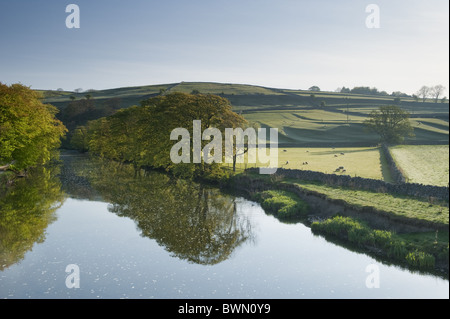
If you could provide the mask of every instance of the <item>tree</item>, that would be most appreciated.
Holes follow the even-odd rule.
[[[226,260],[237,247],[254,237],[249,218],[239,214],[236,208],[236,202],[234,197],[222,194],[216,189],[212,189],[203,185],[180,179],[173,179],[169,175],[154,171],[149,173],[145,178],[132,178],[133,168],[128,165],[119,165],[115,162],[109,161],[99,162],[95,164],[92,170],[86,170],[82,176],[88,180],[94,191],[111,204],[108,209],[119,216],[126,217],[134,221],[142,236],[153,239],[173,256],[196,264],[213,265]]]
[[[430,87],[426,86],[423,86],[418,90],[417,95],[417,96],[422,98],[422,102],[425,102],[427,97],[429,96],[430,92]]]
[[[78,126],[80,127],[77,127],[72,135],[70,142],[71,146],[75,149],[79,150],[81,152],[87,152],[89,147],[88,146],[88,135],[87,128],[83,126]]]
[[[340,93],[350,93],[350,89],[345,87],[346,86],[342,87]]]
[[[313,86],[309,88],[309,91],[314,91],[319,92],[320,90],[321,89],[317,86]]]
[[[66,194],[61,190],[60,171],[60,167],[51,165],[53,166],[47,167],[39,166],[32,169],[32,173],[25,179],[16,179],[13,185],[6,190],[5,194],[1,194],[0,201],[0,272],[14,264],[20,262],[24,257],[26,253],[34,248],[36,243],[41,243],[45,241],[47,227],[57,218],[55,212],[65,202]]]
[[[354,87],[350,92],[350,93],[357,94],[373,95],[377,95],[379,94],[378,89],[374,87],[375,88],[365,87]]]
[[[176,92],[150,98],[141,102],[141,106],[136,106],[120,110],[110,116],[89,122],[87,126],[87,144],[82,131],[78,131],[74,143],[78,145],[88,145],[89,152],[121,162],[127,162],[133,164],[137,173],[140,167],[149,167],[170,170],[175,174],[188,178],[190,177],[220,173],[220,163],[206,163],[202,161],[198,163],[173,163],[170,156],[170,152],[174,144],[170,137],[172,131],[177,128],[184,128],[188,130],[193,127],[193,120],[201,121],[201,132],[206,128],[217,128],[223,136],[226,128],[244,127],[246,122],[244,118],[233,111],[228,100],[219,96],[207,94],[194,95]],[[201,144],[201,149],[210,142],[202,139]],[[190,154],[194,154],[193,145],[189,145]]]
[[[372,111],[368,118],[364,123],[368,129],[380,135],[383,142],[392,143],[394,144],[403,142],[405,136],[414,136],[412,127],[409,120],[409,113],[397,106],[391,105],[387,106],[381,106],[377,111]]]
[[[14,84],[8,87],[0,82],[0,163],[12,170],[20,171],[29,167],[49,161],[53,150],[59,147],[61,139],[67,130],[61,121],[57,120],[55,116],[58,111],[57,108],[51,105],[42,103],[40,94],[21,84]]]
[[[438,102],[439,98],[443,93],[445,91],[445,87],[442,85],[437,85],[430,88],[430,94],[434,99],[436,104]]]

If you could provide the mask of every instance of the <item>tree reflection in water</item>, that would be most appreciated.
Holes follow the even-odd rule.
[[[6,189],[4,193],[0,194],[0,271],[1,271],[18,262],[24,258],[25,253],[32,249],[34,244],[44,242],[45,238],[45,231],[49,224],[55,220],[55,211],[61,206],[64,201],[64,195],[61,190],[61,185],[58,177],[59,169],[55,166],[48,167],[36,167],[29,172],[27,178],[17,179],[14,183],[12,187]]]
[[[96,193],[100,194],[103,200],[110,203],[109,210],[115,214],[133,219],[144,236],[155,240],[175,257],[199,264],[209,265],[216,264],[229,258],[234,249],[246,241],[252,239],[251,224],[247,217],[237,213],[235,198],[222,193],[217,189],[209,188],[194,182],[174,178],[158,172],[147,172],[141,176],[135,177],[133,168],[128,166],[108,161],[91,161],[95,168],[86,170],[89,183]]]
[[[44,241],[46,227],[56,219],[54,212],[63,204],[66,194],[79,199],[100,200],[110,203],[109,208],[112,213],[133,219],[141,231],[141,235],[155,240],[175,257],[199,264],[209,265],[216,264],[229,258],[234,249],[244,242],[252,239],[251,225],[248,217],[237,213],[235,198],[224,194],[217,190],[194,182],[172,178],[165,174],[154,172],[148,172],[142,176],[135,177],[133,168],[113,162],[92,159],[82,156],[65,155],[61,166],[42,167],[34,169],[27,178],[18,180],[5,194],[0,194],[0,271],[23,259],[26,252],[32,249],[33,245]]]

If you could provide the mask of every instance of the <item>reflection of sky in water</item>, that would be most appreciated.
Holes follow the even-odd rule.
[[[215,265],[199,265],[174,257],[152,239],[142,236],[134,221],[126,217],[120,217],[108,211],[108,203],[75,200],[69,198],[57,212],[57,220],[47,227],[45,243],[34,245],[22,261],[0,272],[0,298],[255,298],[449,298],[449,282],[432,276],[413,274],[398,267],[384,265],[363,254],[357,254],[311,234],[310,229],[302,224],[283,224],[271,216],[265,214],[259,205],[242,199],[237,199],[237,213],[239,217],[247,216],[250,220],[252,237],[234,250],[228,259]],[[380,267],[380,289],[366,289],[366,266],[375,262]],[[65,269],[68,264],[77,264],[80,269],[80,289],[68,289],[65,285],[66,274]]]

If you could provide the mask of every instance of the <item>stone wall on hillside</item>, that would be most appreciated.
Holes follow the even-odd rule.
[[[346,175],[327,174],[319,172],[313,171],[293,169],[287,169],[279,168],[274,176],[283,176],[287,178],[292,178],[307,181],[313,181],[332,186],[338,186],[356,189],[366,190],[383,193],[387,193],[412,196],[428,199],[432,201],[436,199],[448,201],[449,199],[448,187],[444,187],[403,182],[395,184],[393,183],[388,183],[384,181],[359,177],[353,177]],[[245,171],[259,174],[259,168],[250,168]]]

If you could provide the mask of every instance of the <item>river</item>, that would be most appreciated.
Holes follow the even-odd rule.
[[[0,298],[18,299],[63,298],[216,298],[235,299],[248,298],[287,299],[314,298],[449,298],[449,280],[429,274],[413,272],[398,266],[385,264],[363,253],[353,251],[312,234],[310,228],[301,223],[283,223],[265,212],[257,203],[196,183],[173,179],[161,173],[153,172],[135,177],[131,168],[114,163],[102,162],[69,153],[61,156],[63,164],[35,171],[29,178],[17,181],[14,191],[0,199]]]

